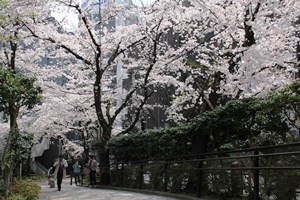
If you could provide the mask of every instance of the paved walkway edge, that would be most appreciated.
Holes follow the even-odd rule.
[[[160,196],[172,198],[184,200],[206,200],[204,199],[195,197],[179,194],[165,192],[149,190],[138,189],[128,188],[121,187],[105,186],[98,185],[97,184],[96,189],[109,189],[114,190],[127,191],[131,192],[142,193],[147,194]],[[86,186],[81,186],[84,187]]]

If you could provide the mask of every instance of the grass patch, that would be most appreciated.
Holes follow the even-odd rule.
[[[35,180],[29,179],[16,179],[13,181],[12,188],[12,195],[9,196],[8,200],[39,200],[39,196],[41,189],[40,187]]]

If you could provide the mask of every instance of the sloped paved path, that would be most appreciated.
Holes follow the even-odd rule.
[[[40,200],[75,200],[73,199],[80,200],[175,200],[170,198],[144,194],[122,191],[103,189],[94,189],[72,185],[70,185],[70,179],[64,179],[62,185],[62,191],[58,191],[57,188],[50,188],[47,181],[40,182],[41,190]]]

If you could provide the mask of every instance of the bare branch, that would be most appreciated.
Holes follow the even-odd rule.
[[[49,38],[44,38],[36,34],[30,27],[25,24],[26,28],[29,30],[33,37],[46,41],[48,41],[53,44],[55,44],[55,45],[64,49],[69,53],[71,54],[76,58],[84,62],[85,64],[93,66],[92,65],[94,64],[92,63],[88,60],[84,58],[80,55],[67,46],[63,44],[61,44],[53,39],[54,38],[47,37]]]

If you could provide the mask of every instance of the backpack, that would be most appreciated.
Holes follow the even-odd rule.
[[[50,169],[50,174],[54,174],[55,170],[54,166],[53,168],[52,166]]]

